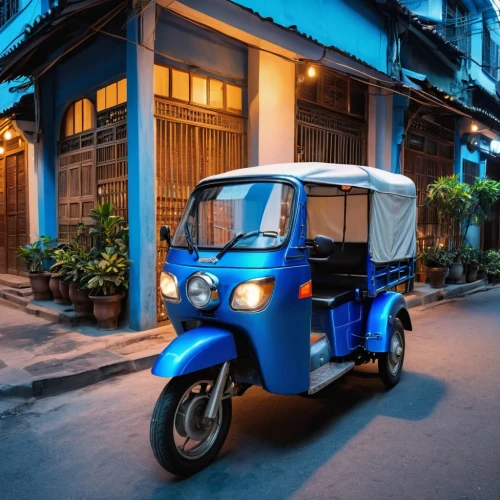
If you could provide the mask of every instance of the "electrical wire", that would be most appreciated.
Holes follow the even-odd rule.
[[[18,89],[25,88],[31,85],[42,76],[62,58],[84,42],[95,33],[90,32],[71,46],[69,47],[61,54],[43,68],[36,76],[31,78],[28,82],[22,84],[16,87],[12,87],[8,90],[13,93]],[[104,26],[126,8],[126,5],[120,4],[109,12],[109,13],[97,21],[92,26],[88,26],[91,30],[95,29],[95,26]]]

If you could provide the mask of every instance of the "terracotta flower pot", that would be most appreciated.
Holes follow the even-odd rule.
[[[447,273],[448,269],[447,267],[439,267],[435,268],[427,268],[427,273],[429,280],[431,288],[443,288],[444,286]]]
[[[466,282],[469,283],[473,282],[477,280],[477,277],[479,266],[475,264],[469,264],[467,268]]]
[[[93,311],[98,323],[98,329],[103,330],[113,330],[117,329],[118,317],[121,311],[121,301],[124,296],[124,292],[117,295],[107,296],[89,296],[93,303]]]
[[[51,277],[51,273],[30,273],[29,278],[35,301],[36,300],[52,300],[53,297],[50,288],[49,284]]]
[[[475,279],[479,280],[486,279],[488,276],[486,271],[484,270],[479,270],[477,274],[477,278]]]
[[[65,301],[64,304],[71,304],[71,302],[69,294],[69,283],[65,282],[61,279],[59,282],[59,289],[64,301]]]
[[[54,298],[54,302],[58,303],[59,304],[69,304],[69,302],[64,300],[64,299],[60,291],[60,275],[56,274],[53,274],[50,279],[49,286]]]
[[[89,297],[89,289],[80,289],[76,283],[71,283],[69,286],[69,296],[72,303],[73,303],[75,312],[85,314],[93,314],[93,304]]]

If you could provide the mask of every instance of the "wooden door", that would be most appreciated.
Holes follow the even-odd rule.
[[[18,257],[18,247],[28,243],[27,212],[27,194],[26,171],[25,152],[8,155],[0,164],[0,272],[15,274],[26,270]]]

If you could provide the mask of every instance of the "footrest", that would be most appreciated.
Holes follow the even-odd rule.
[[[355,367],[355,363],[352,361],[339,363],[331,362],[324,365],[310,373],[310,387],[307,394],[314,394],[342,376]]]

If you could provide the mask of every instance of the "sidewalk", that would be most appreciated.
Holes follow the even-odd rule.
[[[150,368],[158,355],[176,336],[172,326],[166,326],[143,332],[135,332],[126,328],[113,332],[101,332],[92,326],[80,326],[69,329],[60,324],[52,323],[40,317],[35,317],[6,306],[0,299],[0,400],[10,398],[31,398],[55,394],[91,385],[110,377]],[[487,288],[487,279],[473,283],[460,285],[448,285],[443,289],[431,289],[428,285],[416,284],[414,292],[405,296],[409,307],[417,307]],[[0,404],[0,416],[3,410]]]

